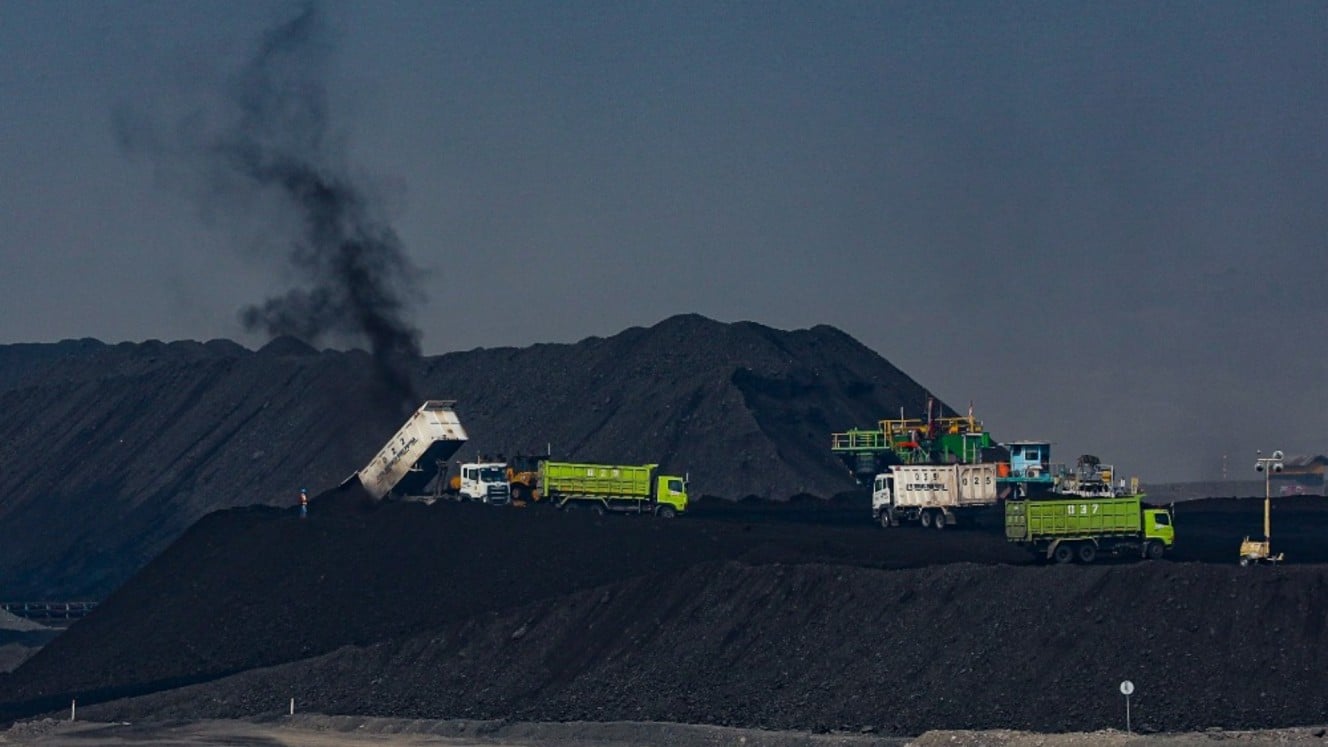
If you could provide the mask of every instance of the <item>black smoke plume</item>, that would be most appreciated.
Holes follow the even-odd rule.
[[[405,321],[407,302],[419,297],[415,279],[419,273],[407,256],[399,237],[342,165],[340,142],[329,134],[328,96],[325,83],[329,33],[319,8],[308,4],[292,19],[266,31],[256,52],[225,85],[211,112],[192,112],[182,119],[167,143],[152,142],[153,151],[192,166],[204,183],[199,196],[206,214],[229,208],[237,220],[247,219],[245,212],[274,215],[279,249],[298,286],[240,311],[240,320],[249,331],[263,331],[272,336],[290,335],[315,345],[330,337],[367,343],[388,392],[411,404],[415,399],[405,365],[420,354],[418,330]],[[132,150],[155,138],[129,132],[121,117],[121,138]]]

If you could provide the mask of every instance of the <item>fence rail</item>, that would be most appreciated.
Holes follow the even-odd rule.
[[[53,602],[49,600],[39,602],[0,602],[0,608],[17,616],[40,622],[51,622],[72,621],[83,618],[96,608],[98,602],[72,601]]]

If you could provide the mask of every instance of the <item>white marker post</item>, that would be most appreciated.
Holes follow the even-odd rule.
[[[1120,692],[1125,696],[1126,712],[1126,720],[1127,734],[1131,734],[1130,711],[1130,696],[1134,691],[1134,685],[1130,680],[1121,681],[1120,688]]]
[[[293,716],[295,712],[295,699],[292,697],[290,700],[289,712],[290,716]]]
[[[71,699],[71,710],[70,721],[72,722],[76,720],[76,699]]]

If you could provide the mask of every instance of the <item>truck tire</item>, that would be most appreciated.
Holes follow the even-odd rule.
[[[946,528],[947,523],[945,514],[940,511],[934,512],[933,521],[933,527],[938,530],[942,530]]]
[[[1251,565],[1251,559],[1247,557],[1241,557],[1238,564],[1242,567],[1247,567]]]
[[[1161,560],[1164,554],[1164,547],[1161,542],[1153,541],[1149,541],[1145,547],[1145,556],[1151,560]]]
[[[1052,554],[1052,559],[1059,564],[1066,564],[1072,561],[1075,555],[1073,547],[1068,543],[1060,543],[1055,549]]]
[[[666,505],[664,506],[660,506],[657,510],[656,515],[661,518],[674,518],[676,515],[676,510],[671,506]]]
[[[1091,542],[1081,542],[1078,547],[1076,554],[1079,561],[1084,564],[1091,564],[1096,560],[1097,552],[1096,546]]]
[[[932,524],[932,513],[929,511],[923,511],[919,518],[920,523],[923,528],[930,528]]]
[[[510,485],[510,500],[513,502],[526,502],[529,497],[529,487],[521,483],[517,482]]]
[[[890,528],[894,525],[891,520],[889,511],[882,511],[878,517],[878,521],[881,527],[886,529]]]

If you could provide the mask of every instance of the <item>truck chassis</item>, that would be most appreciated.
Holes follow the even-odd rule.
[[[876,519],[882,528],[898,527],[905,523],[916,523],[925,528],[944,529],[949,526],[974,523],[964,517],[991,510],[992,506],[954,507],[933,507],[913,506],[899,507],[883,506],[878,511]]]
[[[1040,559],[1062,564],[1076,561],[1086,564],[1092,563],[1099,557],[1105,555],[1117,557],[1137,556],[1141,558],[1155,560],[1163,558],[1165,546],[1159,540],[1150,540],[1142,541],[1136,537],[1128,535],[1100,535],[1098,536],[1064,537],[1048,540],[1040,540],[1029,544],[1032,552]]]
[[[636,497],[624,496],[609,496],[574,494],[559,494],[554,497],[553,505],[562,510],[574,510],[587,509],[599,515],[610,513],[653,515],[663,518],[674,518],[677,514],[676,509],[670,505]]]

